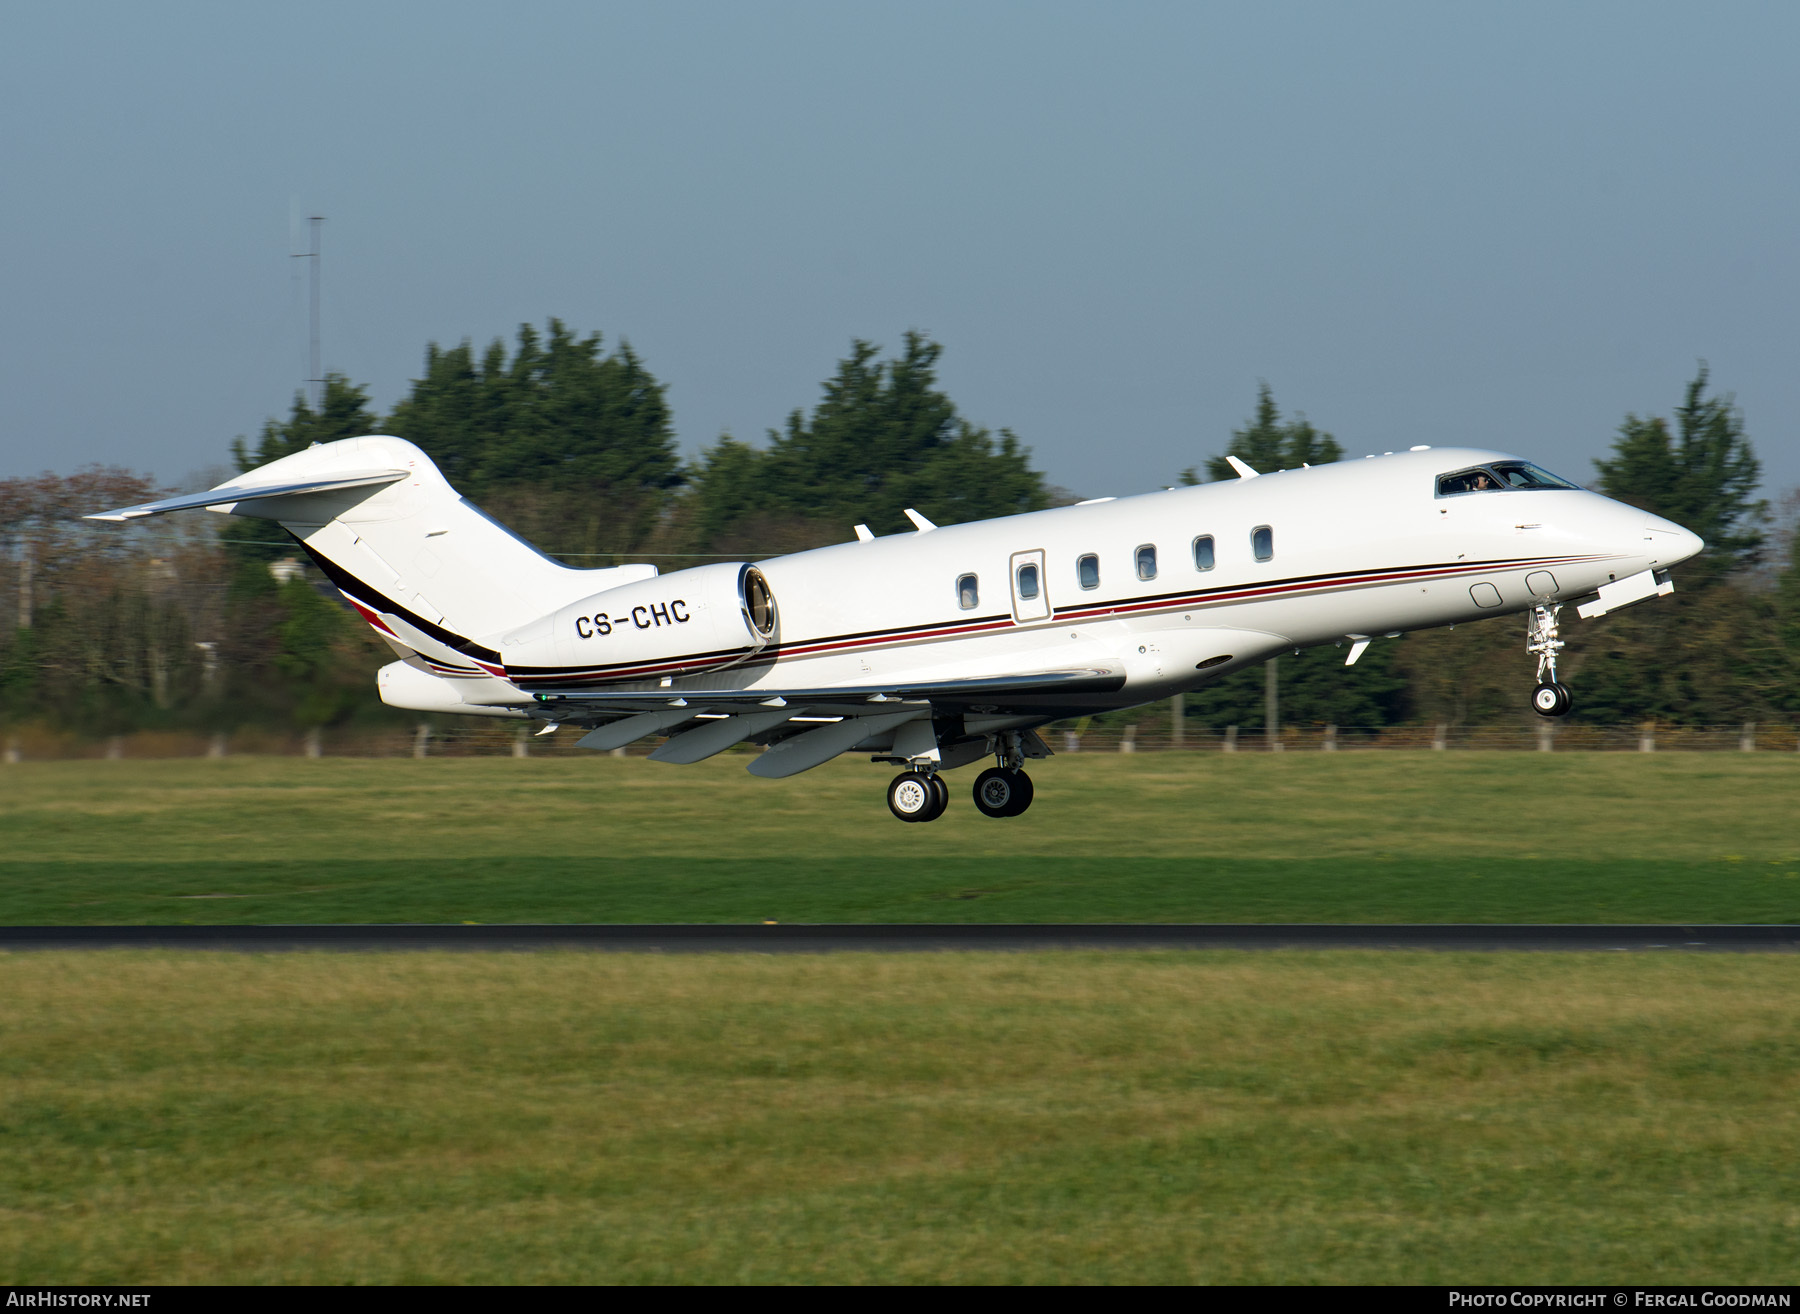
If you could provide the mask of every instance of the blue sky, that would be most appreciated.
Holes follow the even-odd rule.
[[[0,57],[0,476],[116,461],[179,482],[286,405],[307,371],[303,216],[325,214],[324,358],[390,407],[418,371],[426,341],[488,340],[549,316],[632,343],[669,389],[683,448],[693,452],[725,431],[751,439],[815,397],[854,336],[893,346],[914,327],[944,343],[943,384],[971,420],[1016,430],[1053,481],[1089,497],[1157,487],[1221,448],[1252,408],[1259,379],[1358,454],[1426,443],[1490,443],[1585,479],[1626,411],[1667,413],[1701,357],[1743,407],[1773,494],[1799,483],[1800,169],[1795,168],[1800,5],[1724,3],[1290,4],[381,4],[10,5]]]

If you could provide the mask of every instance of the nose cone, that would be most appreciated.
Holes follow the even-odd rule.
[[[1673,522],[1659,517],[1652,516],[1647,519],[1645,531],[1656,565],[1667,567],[1687,560],[1698,554],[1705,546],[1704,541],[1697,535]]]

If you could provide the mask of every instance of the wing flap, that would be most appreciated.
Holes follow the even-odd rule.
[[[870,716],[848,717],[843,721],[829,724],[782,741],[772,746],[750,763],[747,769],[751,774],[766,778],[784,778],[815,767],[849,749],[861,740],[895,727],[925,713],[915,709]]]

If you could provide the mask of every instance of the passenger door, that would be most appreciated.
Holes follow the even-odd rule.
[[[1009,576],[1014,618],[1017,623],[1023,624],[1048,619],[1051,613],[1044,551],[1040,549],[1013,553],[1010,559]]]

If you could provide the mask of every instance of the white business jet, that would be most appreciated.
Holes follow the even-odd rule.
[[[1559,607],[1578,598],[1584,619],[1672,591],[1668,570],[1704,546],[1694,533],[1496,451],[1424,448],[1311,468],[1260,473],[1231,457],[1238,479],[940,528],[910,509],[914,531],[880,538],[856,525],[856,541],[765,560],[708,565],[661,575],[652,564],[578,570],[551,560],[456,493],[422,449],[398,437],[371,436],[312,446],[206,492],[100,513],[91,519],[118,521],[197,507],[279,521],[400,658],[379,671],[380,696],[394,707],[581,727],[580,746],[604,751],[663,734],[652,760],[692,764],[743,742],[767,746],[748,766],[763,777],[789,777],[849,751],[904,768],[888,787],[889,808],[905,822],[934,820],[949,802],[942,772],[993,757],[974,783],[974,805],[988,817],[1018,816],[1033,799],[1023,760],[1050,755],[1035,729],[1051,721],[1163,700],[1290,649],[1346,642],[1351,665],[1376,637],[1507,613],[1528,612],[1527,651],[1538,660],[1532,707],[1545,717],[1567,714],[1571,695],[1556,677]]]

